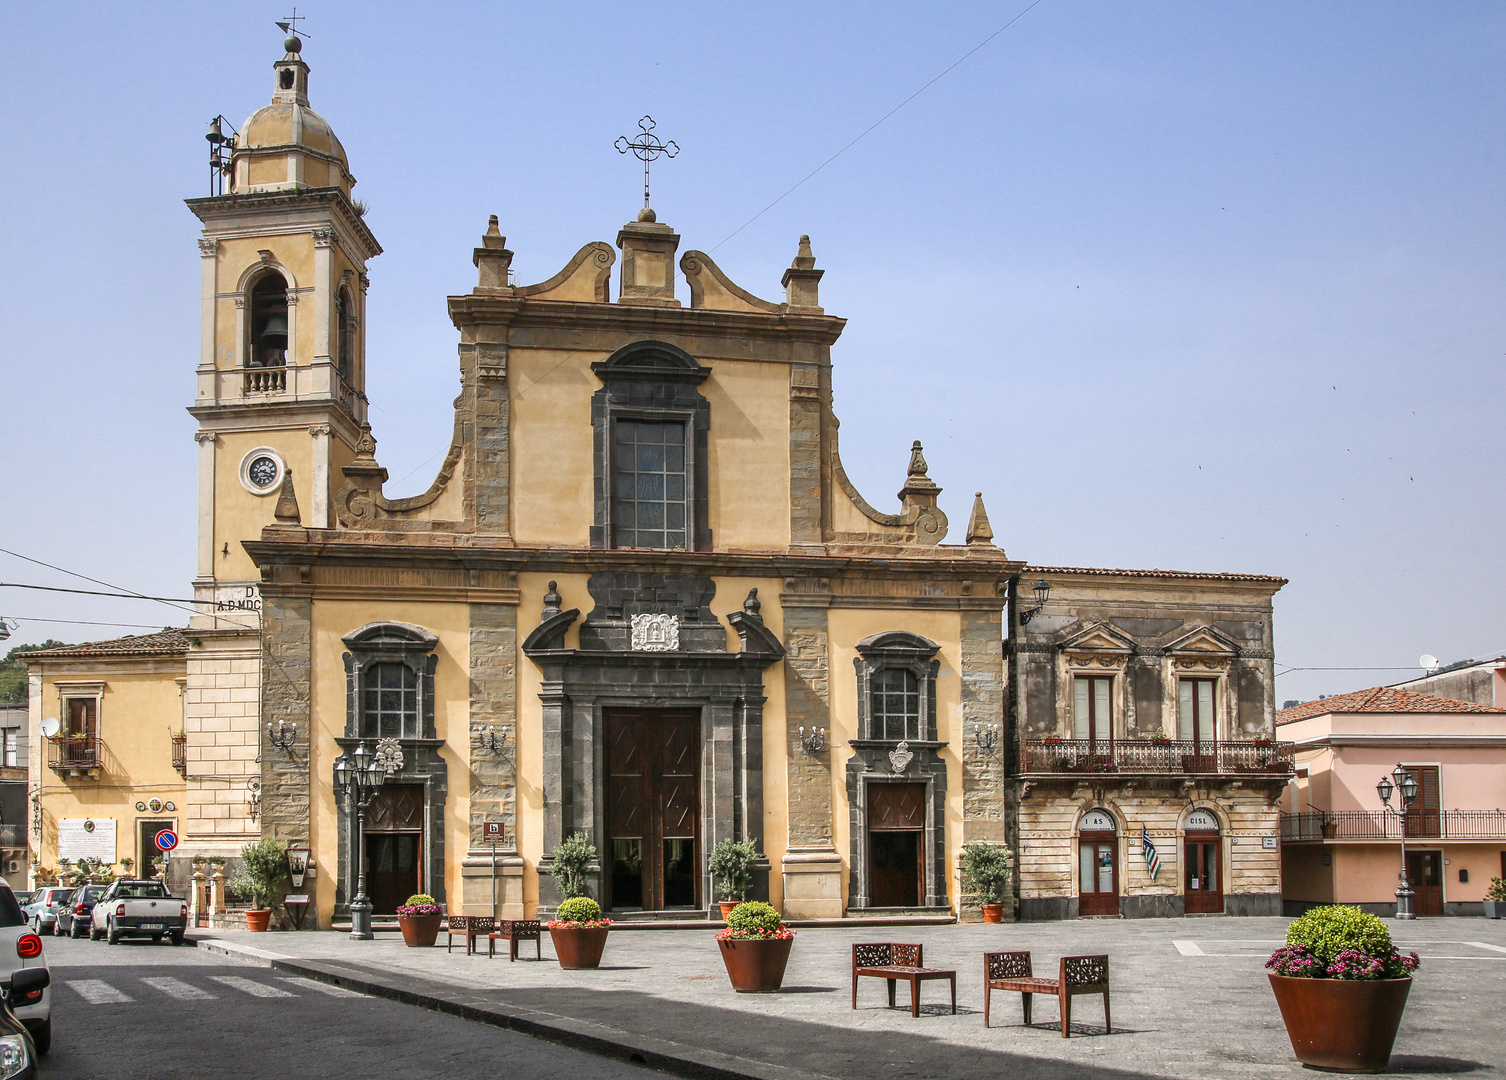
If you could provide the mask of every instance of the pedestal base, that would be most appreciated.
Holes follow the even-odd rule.
[[[842,864],[840,856],[833,848],[793,848],[786,851],[782,861],[783,889],[783,916],[787,919],[817,919],[840,918],[845,914],[842,893]]]
[[[492,906],[492,859],[490,851],[483,849],[471,849],[462,862],[462,893],[459,907],[450,907],[456,914],[487,915],[500,919],[519,920],[526,918],[523,889],[524,860],[515,850],[503,849],[496,853],[496,910]]]

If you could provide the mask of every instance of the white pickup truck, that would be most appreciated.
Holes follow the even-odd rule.
[[[122,879],[113,882],[96,903],[91,916],[90,940],[104,939],[114,945],[124,936],[150,936],[156,942],[167,936],[173,945],[181,944],[187,926],[188,906],[186,901],[172,896],[161,881]]]

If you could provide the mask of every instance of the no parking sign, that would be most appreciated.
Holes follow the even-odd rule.
[[[176,832],[171,829],[164,829],[156,833],[154,840],[155,845],[164,853],[171,852],[178,844],[178,838]]]

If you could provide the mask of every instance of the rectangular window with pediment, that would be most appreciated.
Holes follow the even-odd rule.
[[[381,662],[369,666],[362,671],[362,702],[361,735],[365,738],[417,738],[421,737],[418,684],[418,676],[412,668],[401,662]]]
[[[1076,675],[1073,679],[1073,708],[1074,738],[1078,740],[1106,741],[1112,738],[1112,692],[1113,680],[1112,676]]]
[[[687,485],[685,423],[618,418],[613,425],[612,496],[613,545],[619,547],[682,550],[687,549]]]
[[[1214,743],[1216,736],[1215,709],[1216,680],[1201,678],[1180,678],[1179,683],[1179,739],[1185,742],[1204,743]]]
[[[919,681],[911,669],[885,668],[873,673],[870,683],[873,738],[897,740],[923,739],[920,725],[920,694]]]

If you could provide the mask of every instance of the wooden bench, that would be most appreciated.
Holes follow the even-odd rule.
[[[503,939],[509,942],[509,962],[517,960],[520,941],[534,939],[536,946],[536,958],[541,958],[541,923],[537,920],[499,920],[496,924],[496,929],[488,934],[488,958],[493,958],[496,940]]]
[[[455,936],[465,937],[467,956],[475,951],[477,937],[489,935],[495,928],[495,921],[492,917],[451,915],[447,921],[447,953],[451,948]]]
[[[950,982],[952,1014],[956,1014],[956,990],[955,971],[951,970],[927,968],[923,966],[923,947],[919,944],[885,943],[854,943],[852,957],[852,1007],[856,1010],[858,981],[860,975],[887,979],[889,1008],[895,1006],[896,981],[905,980],[910,984],[912,1017],[919,1017],[919,984],[924,981],[945,979]]]
[[[1071,997],[1086,994],[1102,994],[1105,1013],[1105,1032],[1111,1031],[1108,955],[1062,956],[1057,979],[1033,977],[1030,952],[985,952],[985,1027],[990,1026],[990,998],[992,990],[1015,991],[1022,993],[1024,1024],[1031,1024],[1032,995],[1049,994],[1058,997],[1062,1038],[1070,1038]]]

